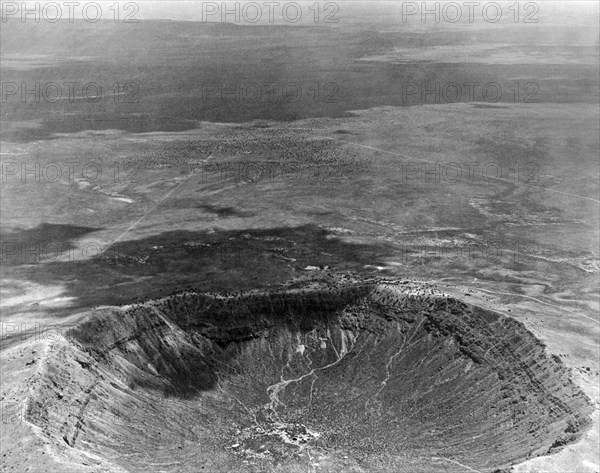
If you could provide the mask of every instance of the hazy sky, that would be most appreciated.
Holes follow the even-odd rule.
[[[402,4],[407,12],[415,8],[420,9],[412,14],[406,16],[406,20],[412,22],[421,22],[420,11],[422,1],[385,1],[371,0],[367,1],[355,0],[317,1],[313,0],[296,2],[260,0],[254,2],[246,0],[234,1],[165,0],[107,1],[100,0],[96,2],[102,6],[102,19],[114,19],[114,11],[109,8],[116,3],[119,5],[121,21],[128,14],[137,19],[162,19],[204,21],[223,21],[249,24],[254,23],[314,23],[317,18],[321,24],[325,19],[334,20],[349,16],[359,20],[362,15],[372,16],[374,14],[402,19]],[[591,20],[598,22],[598,4],[597,0],[581,1],[557,0],[520,1],[521,9],[520,18],[524,19],[528,13],[525,9],[526,3],[534,4],[539,11],[535,16],[555,21],[573,21],[587,23]],[[13,8],[20,8],[22,3],[39,4],[41,9],[46,4],[60,4],[64,19],[68,15],[69,7],[65,5],[66,1],[58,1],[45,0],[24,2],[2,0],[3,14]],[[511,21],[514,11],[509,8],[515,4],[515,0],[505,1],[500,0],[496,2],[502,5],[502,20]],[[466,0],[459,0],[455,2],[428,2],[442,4],[455,3],[461,7],[462,19],[467,18],[469,7],[464,5]],[[475,20],[482,20],[482,6],[494,2],[479,0],[481,6],[474,8]],[[74,6],[75,18],[81,18],[81,7],[92,2],[87,0],[71,0],[80,2],[80,6]],[[49,5],[46,10],[48,16],[54,16],[53,9]],[[224,11],[236,12],[236,8],[238,17],[233,13],[223,16]],[[448,15],[455,15],[450,7]],[[17,12],[13,17],[18,17],[21,12]],[[429,17],[429,22],[433,23],[433,17]],[[318,5],[318,13],[313,5]]]

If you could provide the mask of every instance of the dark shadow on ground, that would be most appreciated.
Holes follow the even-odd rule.
[[[209,204],[198,204],[197,207],[206,211],[207,212],[217,215],[220,217],[248,217],[254,215],[250,212],[241,212],[232,207],[228,206],[220,206]]]
[[[42,223],[38,227],[7,232],[0,230],[0,265],[7,266],[42,263],[57,259],[60,254],[75,249],[73,241],[86,235],[100,230],[100,228],[87,227],[62,224]]]
[[[365,271],[365,265],[376,265],[394,252],[393,246],[386,242],[371,244],[349,242],[311,223],[303,226],[229,231],[177,231],[165,232],[140,240],[119,242],[102,254],[85,261],[56,261],[44,264],[30,264],[11,267],[11,277],[39,284],[64,285],[68,290],[61,296],[76,298],[70,308],[49,309],[49,314],[61,316],[102,305],[118,305],[144,301],[187,290],[206,291],[231,291],[276,287],[296,276],[308,274],[312,271]]]

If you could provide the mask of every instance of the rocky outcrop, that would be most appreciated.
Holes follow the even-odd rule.
[[[291,471],[318,455],[331,471],[449,471],[459,464],[481,471],[495,471],[530,456],[543,454],[575,440],[586,425],[591,408],[585,395],[571,382],[566,368],[520,322],[451,298],[391,282],[384,284],[354,284],[226,295],[187,293],[135,306],[95,313],[70,332],[70,337],[49,347],[48,357],[33,386],[27,417],[49,438],[61,439],[64,456],[75,450],[107,459],[128,471],[217,471]]]

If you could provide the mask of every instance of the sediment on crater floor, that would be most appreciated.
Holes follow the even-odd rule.
[[[510,318],[440,295],[427,294],[407,285],[388,283],[244,293],[234,296],[187,293],[131,307],[97,310],[71,332],[70,338],[49,346],[47,359],[32,384],[27,416],[65,461],[113,470],[183,472],[214,471],[307,471],[381,471],[466,471],[464,466],[484,472],[505,468],[530,456],[545,454],[578,438],[592,410],[586,397],[570,380],[568,371],[522,324]]]

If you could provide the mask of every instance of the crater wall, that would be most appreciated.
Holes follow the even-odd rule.
[[[65,339],[50,346],[46,362],[33,383],[27,417],[49,439],[61,439],[54,445],[68,461],[103,459],[126,471],[227,471],[302,471],[317,458],[322,471],[450,471],[461,464],[480,471],[498,471],[529,457],[547,453],[575,440],[589,423],[591,407],[586,397],[572,382],[562,362],[516,320],[443,296],[429,294],[396,284],[353,284],[339,287],[294,289],[289,291],[241,293],[233,296],[187,293],[131,307],[93,312]]]

